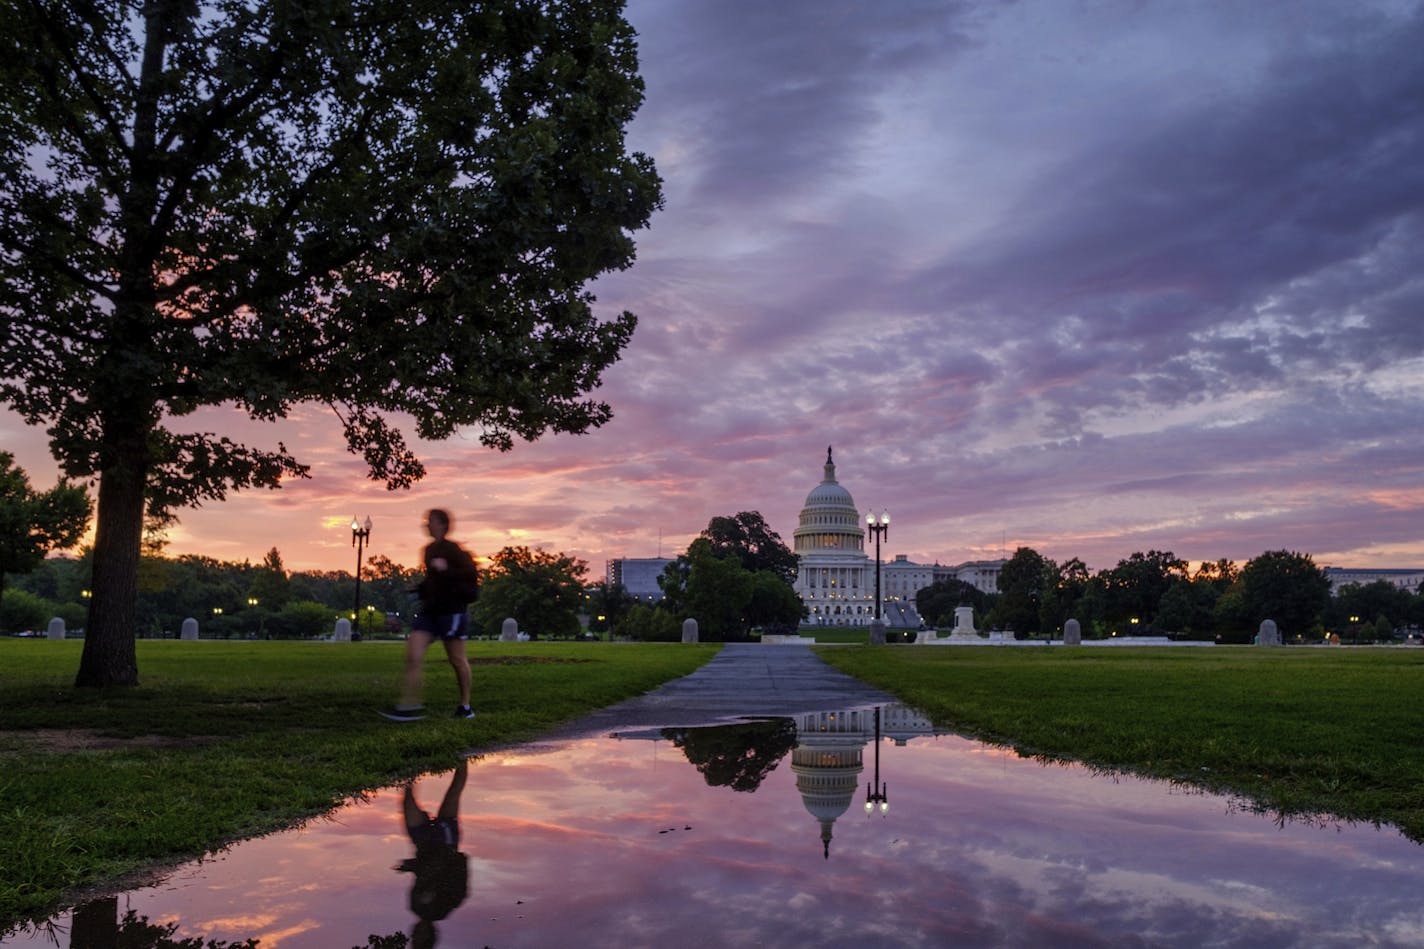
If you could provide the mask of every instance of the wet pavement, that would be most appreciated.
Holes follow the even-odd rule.
[[[804,645],[726,644],[717,656],[692,674],[670,682],[647,694],[606,708],[554,731],[547,740],[559,740],[640,728],[725,724],[749,718],[786,717],[827,709],[850,709],[894,704],[895,698],[827,665]]]

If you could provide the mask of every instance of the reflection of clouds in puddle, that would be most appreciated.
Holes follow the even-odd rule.
[[[278,921],[271,912],[258,915],[216,918],[195,926],[186,927],[205,939],[220,938],[222,934],[232,932],[249,932],[263,949],[279,949],[294,937],[319,930],[323,924],[315,919],[306,919],[277,928],[269,928]]]
[[[1103,777],[1080,767],[1045,764],[957,737],[909,733],[905,716],[894,719],[903,733],[876,744],[865,714],[839,713],[785,744],[770,727],[667,737],[581,740],[489,755],[472,762],[460,802],[460,851],[468,858],[468,893],[438,926],[445,946],[651,945],[920,946],[967,945],[1407,945],[1424,931],[1416,895],[1424,851],[1388,830],[1284,824],[1228,806],[1225,799],[1126,776]],[[401,791],[386,788],[345,809],[338,819],[235,846],[212,861],[176,872],[164,885],[125,896],[140,913],[180,920],[181,931],[227,941],[255,936],[286,949],[364,945],[369,934],[411,931],[411,877],[391,869],[415,853],[401,819]],[[877,753],[891,809],[869,816],[862,809]],[[452,780],[448,774],[423,776],[414,789],[420,802],[438,801]],[[822,846],[825,815],[835,817],[828,860]]]

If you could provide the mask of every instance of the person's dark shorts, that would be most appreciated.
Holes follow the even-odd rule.
[[[417,614],[413,620],[412,627],[414,631],[427,633],[443,640],[468,639],[469,629],[469,618],[467,613],[446,615]]]

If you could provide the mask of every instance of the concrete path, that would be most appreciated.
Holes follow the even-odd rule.
[[[605,708],[560,728],[545,739],[559,740],[638,729],[722,724],[749,718],[792,716],[809,712],[843,710],[896,703],[897,699],[829,666],[803,645],[725,644],[716,657],[690,675],[671,681],[645,695]]]

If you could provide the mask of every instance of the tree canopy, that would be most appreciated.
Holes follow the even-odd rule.
[[[768,525],[759,511],[745,511],[729,517],[723,516],[713,517],[700,536],[708,540],[714,553],[719,556],[734,555],[748,571],[771,571],[788,583],[794,583],[798,566],[798,557],[782,540],[779,534]]]
[[[1025,634],[1036,633],[1040,627],[1040,605],[1045,592],[1057,583],[1058,573],[1056,564],[1029,547],[1019,547],[1001,569],[998,578],[999,596],[992,609],[989,618],[990,627],[1001,627]]]
[[[671,740],[702,775],[708,787],[729,787],[736,792],[754,792],[785,756],[795,748],[797,737],[795,722],[789,718],[775,718],[767,720],[719,726],[692,728],[669,728],[661,730],[663,737]]]
[[[1330,598],[1330,581],[1309,555],[1283,550],[1265,552],[1247,563],[1240,575],[1244,613],[1253,625],[1270,618],[1275,621],[1283,635],[1305,635],[1321,622]]]
[[[0,8],[0,401],[49,431],[51,451],[69,476],[99,480],[93,597],[78,685],[134,684],[138,677],[133,642],[135,582],[144,518],[308,473],[287,448],[241,445],[193,417],[204,407],[234,408],[259,421],[279,420],[301,403],[325,406],[373,477],[400,488],[424,472],[394,418],[407,419],[420,439],[443,439],[466,427],[498,450],[546,432],[583,432],[609,419],[611,407],[588,397],[634,332],[633,314],[596,319],[586,285],[601,274],[631,265],[633,241],[662,199],[652,160],[625,148],[624,129],[643,99],[634,34],[616,0],[458,2],[451,0],[315,0],[305,3],[188,3],[175,0],[37,0]]]
[[[551,553],[542,549],[515,546],[503,548],[493,556],[490,566],[483,572],[478,599],[473,606],[474,617],[479,626],[490,634],[498,634],[505,618],[514,618],[522,631],[527,631],[533,636],[572,636],[580,631],[579,613],[584,607],[583,580],[587,572],[586,562],[561,553]]]
[[[32,571],[50,551],[68,549],[78,543],[88,523],[92,507],[91,501],[83,488],[63,481],[48,491],[38,492],[32,489],[26,471],[14,465],[14,455],[0,451],[0,599],[4,592],[4,575],[8,573],[23,574]]]
[[[735,641],[747,639],[752,629],[758,627],[777,632],[793,632],[805,616],[805,606],[788,581],[774,570],[747,570],[734,550],[724,549],[720,554],[711,540],[700,535],[689,546],[688,551],[666,566],[658,582],[665,595],[659,607],[679,619],[697,619],[700,636],[711,641]]]
[[[990,597],[972,584],[952,577],[936,581],[916,592],[915,597],[916,610],[925,621],[937,627],[946,627],[953,625],[955,610],[961,606],[970,606],[978,613],[984,610]]]

